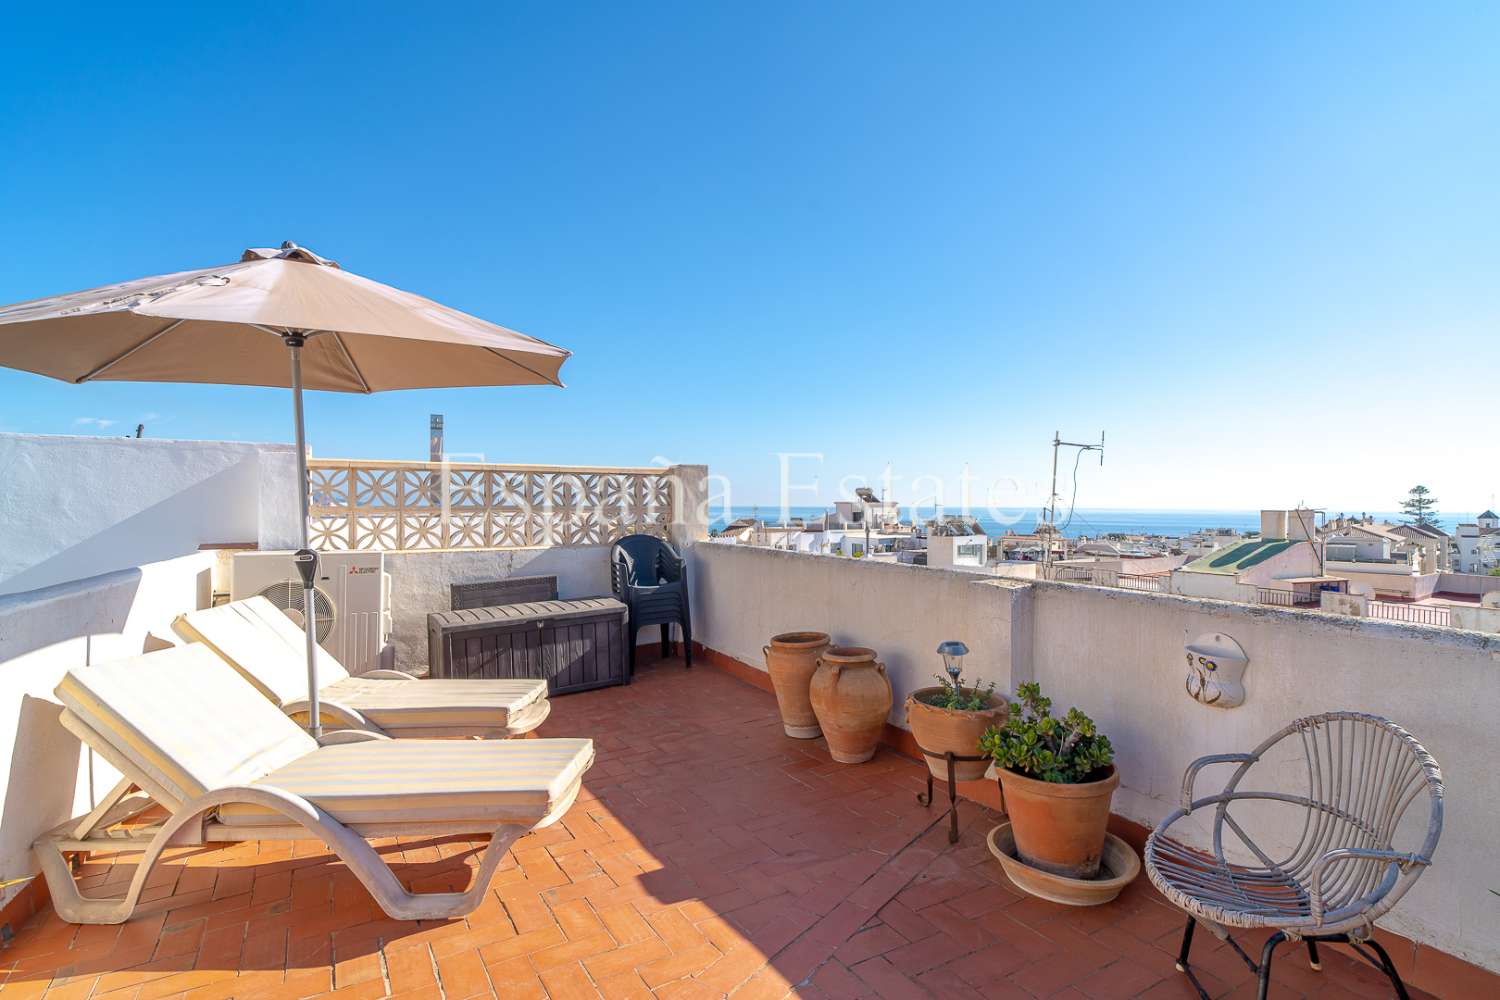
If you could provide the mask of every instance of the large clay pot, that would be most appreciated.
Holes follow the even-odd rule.
[[[1097,878],[1104,849],[1112,794],[1119,782],[1118,771],[1112,764],[1103,778],[1094,781],[1072,784],[1046,782],[1002,768],[999,773],[1006,811],[1012,824],[1017,852],[1023,862],[1043,871],[1070,878],[1087,879]]]
[[[810,700],[834,760],[843,763],[859,763],[869,760],[874,754],[893,703],[893,695],[884,664],[877,661],[875,651],[867,648],[833,646],[822,654],[810,685]]]
[[[810,740],[822,734],[809,697],[810,684],[820,656],[832,644],[828,634],[820,632],[789,632],[773,636],[769,645],[762,648],[787,737]]]
[[[909,695],[905,704],[906,719],[918,746],[930,754],[924,758],[933,777],[948,781],[947,761],[942,755],[950,751],[957,756],[980,756],[979,738],[988,728],[1005,724],[1009,714],[1008,702],[996,695],[989,695],[987,708],[973,711],[941,708],[926,703],[923,698],[942,692],[942,687],[929,687],[916,690]],[[954,778],[958,781],[982,780],[990,765],[990,758],[975,761],[955,761]]]

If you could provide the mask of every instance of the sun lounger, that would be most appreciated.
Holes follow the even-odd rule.
[[[191,644],[114,663],[72,669],[55,691],[64,706],[61,723],[125,776],[95,810],[52,831],[33,844],[57,912],[69,922],[111,924],[128,920],[163,848],[214,842],[317,839],[328,845],[393,919],[441,919],[463,915],[477,907],[501,858],[522,834],[557,822],[575,799],[595,755],[589,739],[544,739],[517,741],[391,740],[376,734],[349,730],[327,734],[322,746],[204,646]],[[457,835],[489,840],[472,885],[464,892],[411,894],[367,842],[370,837],[434,837]],[[144,854],[124,897],[84,898],[74,881],[64,852],[121,850]],[[148,797],[168,810],[167,821],[152,827],[109,828],[149,806]]]
[[[400,739],[466,736],[502,739],[522,735],[538,727],[550,712],[545,681],[532,679],[481,680],[419,679],[400,671],[378,670],[353,677],[328,651],[317,646],[320,711],[324,727],[367,730]],[[304,634],[294,622],[262,596],[180,615],[171,626],[182,639],[206,645],[288,714],[305,721],[309,711]]]

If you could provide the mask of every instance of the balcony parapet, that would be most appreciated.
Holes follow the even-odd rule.
[[[682,511],[683,471],[699,467],[582,467],[515,465],[484,463],[314,459],[309,461],[310,535],[314,547],[323,550],[376,549],[398,552],[602,545],[632,532],[669,536]]]

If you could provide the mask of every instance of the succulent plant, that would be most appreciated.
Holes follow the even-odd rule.
[[[988,729],[981,738],[980,749],[991,756],[998,766],[1034,778],[1054,783],[1080,783],[1092,780],[1113,761],[1113,748],[1107,736],[1099,732],[1094,722],[1076,708],[1071,708],[1061,719],[1051,716],[1051,699],[1042,696],[1039,683],[1032,682],[1019,685],[1017,699],[1011,702],[1011,712],[1005,724]]]

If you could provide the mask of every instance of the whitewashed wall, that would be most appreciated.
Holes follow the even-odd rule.
[[[1492,887],[1500,887],[1500,862],[1494,832],[1500,825],[1500,756],[1495,720],[1500,717],[1500,638],[1454,629],[1425,627],[1101,588],[1038,584],[1030,673],[1060,705],[1077,705],[1093,716],[1116,743],[1122,780],[1114,811],[1151,826],[1176,807],[1184,765],[1204,754],[1250,749],[1295,718],[1338,709],[1370,712],[1394,719],[1423,742],[1443,766],[1447,787],[1445,826],[1435,865],[1382,925],[1490,969],[1500,970],[1500,933]],[[1227,710],[1202,706],[1184,694],[1184,644],[1205,632],[1221,632],[1237,639],[1249,657],[1244,706]],[[1200,793],[1228,777],[1222,768],[1201,776]]]
[[[0,597],[0,803],[0,881],[26,877],[36,870],[29,846],[38,835],[87,809],[118,780],[118,772],[86,750],[57,722],[61,709],[51,693],[68,668],[111,660],[142,653],[148,629],[163,634],[176,614],[207,604],[212,557],[206,553],[195,554],[33,591]],[[22,889],[18,884],[0,893],[0,906]]]
[[[1199,755],[1250,749],[1295,718],[1336,709],[1362,710],[1392,717],[1422,740],[1443,766],[1447,783],[1446,824],[1435,865],[1383,924],[1394,931],[1500,972],[1500,924],[1491,888],[1500,888],[1500,860],[1494,831],[1500,828],[1500,637],[1452,629],[1422,627],[1191,598],[1067,584],[987,581],[945,571],[850,561],[740,546],[705,544],[693,548],[696,634],[703,644],[762,668],[761,646],[773,632],[802,628],[826,630],[842,641],[874,645],[888,662],[898,694],[921,684],[938,668],[933,649],[941,638],[961,638],[973,648],[969,673],[1012,692],[1018,682],[1035,678],[1062,708],[1076,704],[1095,718],[1116,744],[1122,781],[1114,809],[1149,827],[1177,807],[1184,767]],[[1224,632],[1239,641],[1249,656],[1244,706],[1230,710],[1208,708],[1184,693],[1184,643],[1206,632]],[[1200,791],[1226,775],[1206,773]]]
[[[298,536],[295,452],[290,446],[227,442],[0,434],[0,524],[4,524],[4,545],[0,547],[0,594],[20,592],[183,555],[205,543],[258,542],[262,548],[295,547]]]
[[[774,633],[801,630],[827,631],[837,643],[874,647],[886,665],[896,695],[890,721],[904,723],[902,704],[909,691],[932,684],[943,663],[935,650],[940,641],[958,638],[970,647],[964,676],[969,684],[995,682],[999,691],[1012,689],[1013,647],[1026,645],[1030,591],[1025,583],[980,576],[974,573],[867,560],[852,560],[747,546],[707,543],[693,546],[690,565],[695,639],[742,662],[764,669],[763,647]]]

